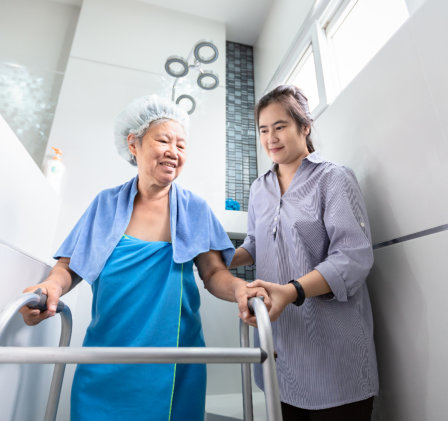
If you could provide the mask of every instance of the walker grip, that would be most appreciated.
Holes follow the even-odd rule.
[[[43,312],[47,310],[47,295],[44,294],[40,288],[39,288],[33,292],[38,296],[38,301],[34,302],[28,304],[28,307],[32,309],[37,309]],[[56,313],[60,313],[64,308],[64,303],[60,301],[59,301],[57,305]]]
[[[253,300],[260,298],[264,303],[264,296],[258,296],[256,297],[252,297],[248,299],[248,308],[251,315],[253,315],[255,314],[253,306]]]

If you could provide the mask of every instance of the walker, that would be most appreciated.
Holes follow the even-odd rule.
[[[153,363],[240,363],[242,372],[242,384],[244,421],[253,421],[251,374],[250,363],[262,363],[267,417],[268,421],[282,421],[281,410],[274,356],[272,331],[268,313],[261,297],[249,298],[249,308],[256,314],[261,348],[249,348],[249,326],[240,321],[240,348],[186,347],[173,348],[129,347],[69,347],[72,328],[72,318],[70,309],[60,301],[57,310],[61,317],[61,333],[59,347],[22,347],[0,346],[0,363],[13,364],[55,364],[44,421],[55,421],[59,402],[64,372],[66,364],[84,364],[89,363],[102,364],[121,363],[119,364]],[[46,296],[39,289],[34,292],[24,293],[10,304],[0,315],[0,344],[2,343],[4,330],[13,316],[25,305],[42,310],[46,309]]]

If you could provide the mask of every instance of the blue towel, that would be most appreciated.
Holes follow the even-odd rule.
[[[55,254],[54,258],[66,257],[70,258],[70,268],[82,278],[91,284],[97,279],[109,257],[112,253],[127,228],[132,214],[134,199],[138,191],[137,186],[137,176],[125,184],[100,192],[93,201]],[[170,207],[170,224],[174,263],[185,263],[195,258],[198,254],[212,250],[221,251],[224,262],[229,267],[234,254],[234,248],[227,234],[208,205],[203,199],[173,182],[169,193]]]
[[[192,261],[182,264],[174,263],[172,257],[172,244],[165,242],[147,242],[130,236],[124,235],[111,255],[99,277],[93,284],[92,320],[87,330],[83,346],[92,347],[204,347],[199,310],[200,302],[199,292],[194,278]],[[206,381],[206,366],[201,364],[81,364],[77,366],[72,388],[70,421],[163,421],[204,420]]]

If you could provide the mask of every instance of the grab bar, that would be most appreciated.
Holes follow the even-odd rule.
[[[147,363],[262,363],[265,391],[266,411],[268,421],[281,421],[282,419],[275,365],[271,325],[266,307],[260,297],[254,297],[249,300],[249,306],[254,312],[257,318],[260,340],[260,348],[248,348],[248,329],[243,327],[240,331],[241,341],[247,345],[243,348],[194,348],[104,347],[77,347],[63,348],[68,345],[67,338],[62,342],[62,337],[66,332],[67,328],[64,319],[69,319],[70,327],[69,341],[71,330],[71,316],[70,311],[66,305],[61,313],[62,326],[60,347],[0,347],[0,363],[36,363],[45,364],[56,363],[45,417],[45,421],[54,421],[56,416],[62,382],[62,377],[55,380],[56,372],[58,376],[63,375],[65,364],[69,363],[84,364],[97,363],[104,364],[117,363],[124,364]],[[0,339],[3,329],[14,314],[24,305],[36,300],[36,293],[26,293],[17,300],[0,315]],[[250,387],[250,368],[245,367],[243,377],[243,401],[246,402],[244,410],[245,421],[253,421],[252,402],[249,397]],[[62,366],[62,370],[57,370],[58,366]],[[52,399],[52,393],[57,396]],[[56,392],[55,387],[60,387]]]
[[[265,400],[266,400],[266,409],[268,420],[277,420],[282,421],[282,417],[277,375],[274,354],[274,347],[272,329],[268,312],[261,297],[255,297],[248,300],[249,308],[253,308],[254,313],[256,316],[260,342],[260,346],[267,354],[267,359],[262,365]]]
[[[221,348],[205,347],[180,347],[176,348],[170,347],[80,347],[59,348],[55,347],[12,347],[0,347],[0,363],[17,364],[25,363],[40,364],[146,364],[178,363],[183,364],[192,364],[211,363],[215,364],[232,363],[262,363],[267,359],[264,351],[259,349]]]
[[[246,363],[241,363],[242,384],[243,406],[243,421],[253,421],[253,409],[252,394],[251,373],[250,364]],[[240,319],[240,346],[243,348],[249,348],[250,344],[249,337],[249,326]]]
[[[2,336],[8,324],[15,314],[25,305],[29,305],[38,307],[44,305],[46,300],[40,290],[34,292],[24,293],[9,305],[0,315],[0,344],[3,340]],[[44,420],[47,421],[54,421],[56,417],[62,385],[65,368],[65,363],[55,364],[53,372]],[[59,347],[68,347],[70,343],[72,328],[72,317],[69,307],[60,302],[58,305],[58,311],[61,317],[61,333],[59,343]],[[0,353],[8,352],[13,354],[24,349],[30,349],[23,347],[0,347]],[[22,361],[22,363],[30,362],[26,359]],[[4,361],[0,361],[7,363],[7,357]],[[49,348],[52,350],[61,348]]]

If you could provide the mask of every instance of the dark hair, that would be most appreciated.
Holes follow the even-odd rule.
[[[311,127],[313,120],[309,111],[308,100],[300,89],[292,85],[280,85],[262,97],[255,106],[254,112],[256,125],[259,126],[259,120],[260,112],[269,105],[273,103],[280,103],[296,123],[298,130],[301,130],[305,127],[310,127],[310,131],[306,138],[306,143],[308,151],[311,153],[315,151],[311,137]]]

